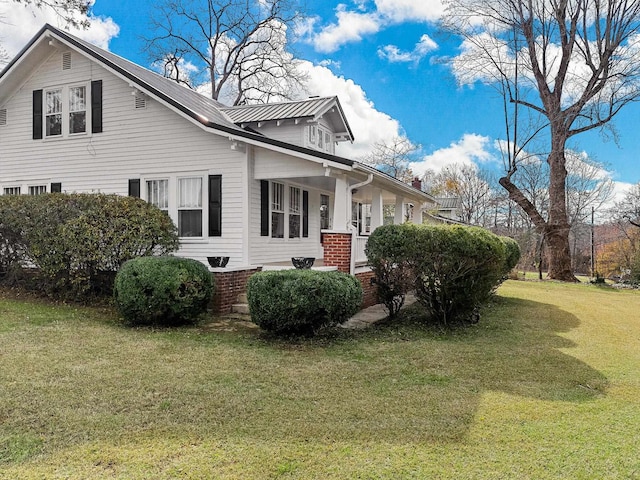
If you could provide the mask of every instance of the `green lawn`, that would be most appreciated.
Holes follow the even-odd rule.
[[[490,479],[640,479],[640,292],[611,290],[588,285],[506,281],[478,325],[451,333],[416,326],[417,311],[408,309],[401,322],[289,343],[272,339],[246,324],[215,319],[202,327],[176,330],[132,330],[118,326],[110,309],[88,309],[0,297],[0,479],[78,479],[101,478],[136,479],[245,479],[260,478],[339,479],[411,478]]]

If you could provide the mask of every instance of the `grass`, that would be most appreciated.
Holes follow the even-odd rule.
[[[409,308],[398,321],[381,323],[365,331],[342,331],[316,339],[288,342],[272,339],[245,323],[216,318],[201,327],[175,330],[127,329],[119,326],[111,310],[57,305],[0,295],[0,479],[73,479],[100,478],[137,479],[273,479],[278,478],[321,479],[436,478],[467,479],[640,479],[637,446],[640,442],[640,292],[555,283],[507,281],[476,326],[450,332],[422,327],[419,310]]]

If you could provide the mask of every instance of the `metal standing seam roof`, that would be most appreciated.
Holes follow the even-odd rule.
[[[233,122],[239,124],[266,121],[313,117],[322,112],[326,107],[337,99],[337,97],[328,97],[310,98],[305,100],[288,102],[266,104],[246,105],[222,108],[223,112],[229,116]]]

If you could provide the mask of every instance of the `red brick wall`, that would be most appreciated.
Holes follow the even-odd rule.
[[[324,254],[323,258],[325,266],[335,266],[338,270],[346,273],[350,273],[351,263],[351,243],[352,235],[349,233],[327,233],[323,233],[323,242]]]
[[[379,303],[377,297],[377,288],[376,284],[372,283],[371,280],[376,277],[372,271],[368,271],[366,272],[358,273],[354,276],[361,282],[363,290],[363,298],[361,308],[366,308],[373,305]]]
[[[226,314],[231,312],[232,305],[236,303],[239,295],[246,293],[246,287],[249,277],[261,269],[259,268],[246,270],[236,271],[212,272],[215,284],[215,291],[212,299],[210,305],[215,314]]]

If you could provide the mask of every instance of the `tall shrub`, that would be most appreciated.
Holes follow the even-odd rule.
[[[409,253],[414,231],[416,227],[411,224],[387,225],[379,227],[371,234],[367,242],[365,250],[369,265],[374,273],[377,289],[377,296],[379,301],[384,304],[388,311],[390,316],[395,316],[403,305],[407,293],[414,288],[415,276],[413,271],[412,260]]]
[[[412,245],[416,279],[415,283],[417,299],[435,319],[446,325],[453,321],[472,319],[480,305],[485,302],[500,282],[503,274],[505,262],[505,246],[497,236],[479,227],[456,226],[427,226],[418,228]]]
[[[420,303],[434,319],[444,324],[459,320],[474,319],[477,309],[500,283],[506,272],[518,258],[514,246],[482,228],[459,226],[435,226],[404,224],[380,227],[371,235],[367,248],[368,261],[376,275],[379,296],[392,314],[401,302],[395,299],[402,299],[408,291],[414,290]]]
[[[0,196],[0,244],[8,254],[5,261],[36,267],[44,279],[44,288],[49,293],[63,293],[70,296],[81,297],[91,292],[104,272],[116,272],[124,262],[135,257],[170,253],[178,248],[178,238],[175,226],[166,213],[141,199],[115,195],[93,194],[47,194],[35,196]]]

